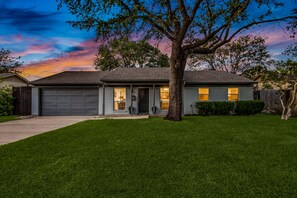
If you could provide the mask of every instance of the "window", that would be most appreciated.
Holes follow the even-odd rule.
[[[169,88],[167,87],[161,87],[160,90],[160,106],[161,110],[168,110],[169,106]]]
[[[199,97],[199,101],[208,101],[209,99],[209,88],[199,88],[198,91]]]
[[[239,91],[238,88],[228,88],[228,100],[231,101],[238,101],[238,95]]]
[[[125,110],[126,108],[126,88],[114,88],[114,110]]]

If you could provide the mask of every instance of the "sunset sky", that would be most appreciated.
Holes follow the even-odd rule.
[[[97,49],[101,42],[95,43],[95,32],[88,32],[72,28],[66,21],[74,19],[64,7],[59,12],[57,9],[57,4],[55,0],[32,0],[28,1],[12,0],[0,0],[0,48],[8,49],[14,52],[13,56],[20,56],[24,64],[23,68],[23,75],[31,80],[50,75],[67,70],[93,70],[93,62]],[[282,58],[281,52],[293,41],[289,34],[284,31],[286,25],[280,24],[271,24],[251,29],[244,34],[260,35],[267,38],[267,45],[274,58]],[[278,11],[283,13],[290,12],[291,7],[297,7],[293,0],[289,6]],[[164,40],[159,47],[164,52],[168,52],[169,46]]]

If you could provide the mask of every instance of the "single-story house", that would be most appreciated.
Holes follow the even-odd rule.
[[[0,73],[0,87],[10,86],[15,87],[19,87],[28,86],[29,82],[28,80],[21,76],[15,73]]]
[[[37,80],[32,82],[33,87],[32,92],[32,115],[104,115],[127,114],[166,114],[169,104],[169,68],[119,68],[109,72],[105,71],[70,71],[64,72]],[[183,114],[194,114],[193,104],[198,101],[224,101],[253,100],[253,81],[237,75],[221,71],[185,71],[184,77],[183,98]]]

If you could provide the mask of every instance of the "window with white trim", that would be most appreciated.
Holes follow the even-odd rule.
[[[168,110],[169,106],[169,88],[167,87],[161,87],[160,90],[160,109],[163,110]]]
[[[198,91],[198,100],[201,101],[208,101],[209,99],[209,88],[199,88]]]
[[[126,88],[114,88],[114,110],[125,110],[126,108]]]
[[[239,89],[237,88],[228,88],[228,101],[238,101],[239,97]]]

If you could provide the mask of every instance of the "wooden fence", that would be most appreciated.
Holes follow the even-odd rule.
[[[14,115],[31,115],[31,98],[32,88],[30,87],[15,87],[13,88],[14,106]]]
[[[254,94],[254,99],[263,101],[265,104],[264,111],[272,113],[281,113],[282,109],[282,106],[280,102],[279,98],[281,94],[280,91],[270,89],[272,90],[265,90],[255,91]],[[285,101],[286,103],[290,96],[290,91],[285,91],[285,95],[282,97],[285,97]],[[296,106],[297,104],[297,99],[295,102]],[[295,113],[297,113],[296,111]]]

